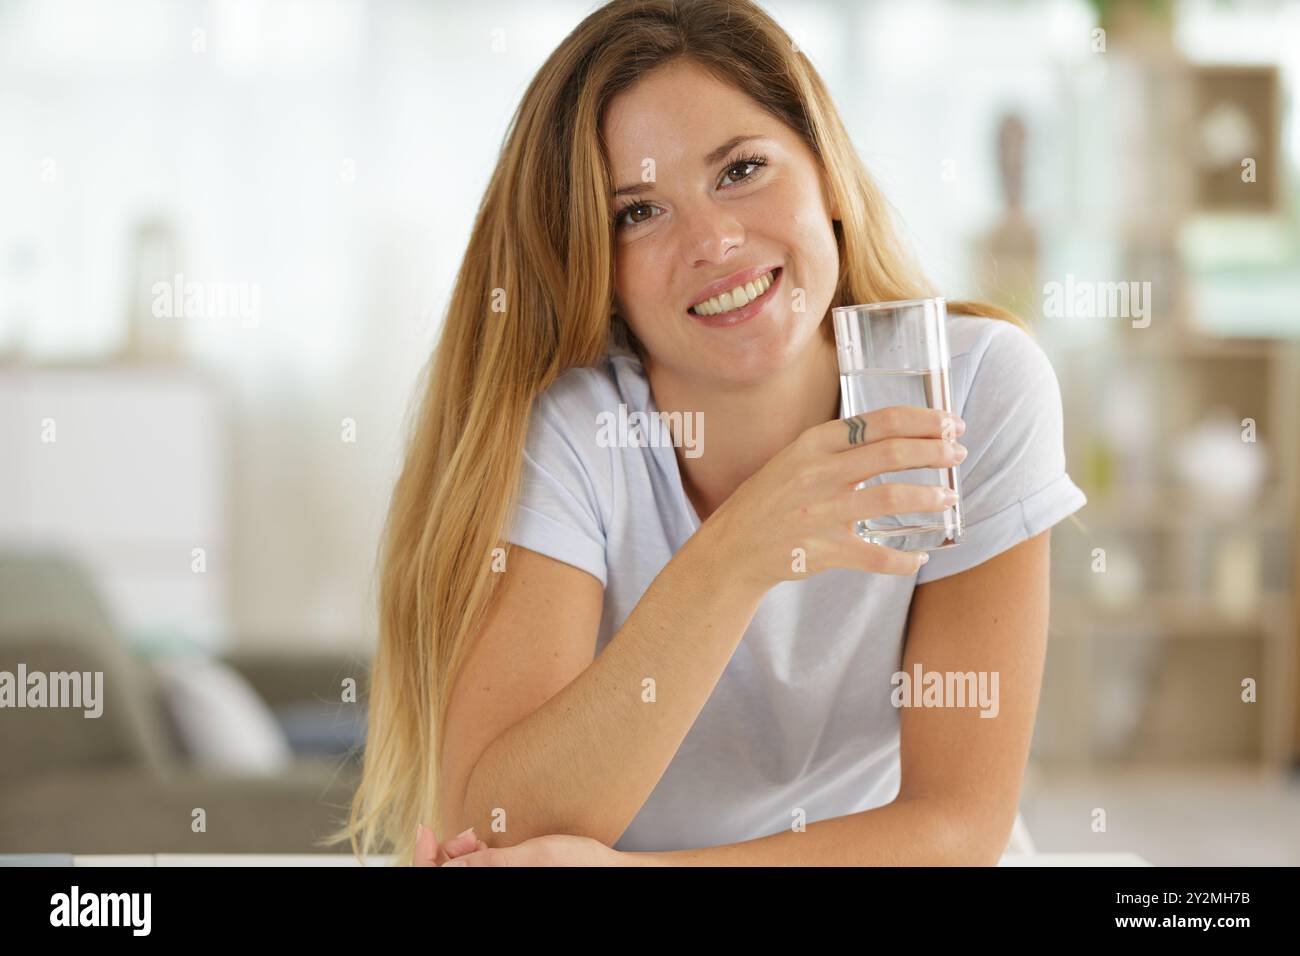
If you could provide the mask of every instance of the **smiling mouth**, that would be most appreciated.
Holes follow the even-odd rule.
[[[720,295],[711,298],[690,307],[686,310],[689,314],[699,317],[719,316],[738,311],[767,292],[780,275],[782,268],[778,266],[759,278]]]

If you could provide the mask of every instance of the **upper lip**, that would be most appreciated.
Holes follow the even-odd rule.
[[[714,282],[702,289],[687,307],[689,309],[715,296],[733,289],[779,268],[779,264],[761,266],[741,271]]]

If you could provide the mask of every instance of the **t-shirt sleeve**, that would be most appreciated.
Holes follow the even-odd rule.
[[[606,523],[601,502],[608,499],[611,450],[598,445],[595,413],[586,415],[583,401],[565,401],[577,397],[569,381],[539,397],[534,403],[523,455],[521,479],[516,508],[506,536],[507,541],[579,568],[598,578],[603,586],[607,583]]]
[[[978,343],[961,359],[968,363],[964,401],[952,396],[967,427],[959,441],[968,448],[968,456],[957,468],[964,527],[963,543],[951,548],[930,552],[930,560],[918,571],[918,584],[967,570],[1056,524],[1086,504],[1087,499],[1065,471],[1062,404],[1058,379],[1045,353],[1026,331],[1008,322],[990,320]],[[954,383],[959,377],[954,358]]]

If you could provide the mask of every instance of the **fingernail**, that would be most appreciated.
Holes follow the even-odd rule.
[[[929,560],[929,556],[927,552],[921,552],[919,558],[918,566],[923,565]]]
[[[442,865],[445,867],[461,866],[465,866],[468,864],[463,860],[459,859],[455,859],[447,862]]]
[[[954,454],[955,460],[959,462],[964,460],[968,453],[968,449],[964,446],[960,446],[955,449]]]
[[[468,835],[472,834],[474,832],[474,828],[472,825],[471,827],[462,832],[455,837],[455,839],[459,839]]]

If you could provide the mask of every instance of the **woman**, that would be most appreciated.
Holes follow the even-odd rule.
[[[954,399],[964,424],[918,408],[865,414],[865,441],[841,419],[831,307],[933,294],[896,240],[886,204],[865,172],[816,71],[766,12],[744,0],[616,0],[592,13],[558,47],[526,91],[474,226],[391,507],[382,556],[381,615],[364,771],[348,829],[357,853],[391,845],[402,862],[498,865],[996,863],[1011,832],[1036,709],[1047,629],[1048,528],[1085,503],[1064,469],[1059,388],[1044,355],[1011,316],[975,303],[950,303]],[[851,531],[854,518],[946,508],[933,486],[853,486],[884,471],[959,466],[967,541],[929,557],[865,543]],[[996,674],[997,708],[897,706],[895,674],[924,672]],[[708,425],[702,455],[677,442],[602,441],[599,420],[625,411],[676,412]],[[735,298],[691,308],[733,285],[771,295],[743,324],[706,324],[700,314],[734,306]],[[447,834],[471,827],[440,846],[428,824]]]

